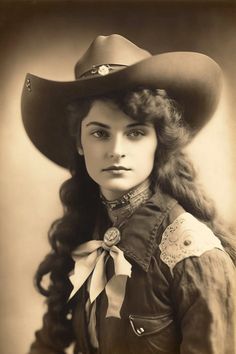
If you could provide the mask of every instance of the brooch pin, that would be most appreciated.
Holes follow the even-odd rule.
[[[107,246],[109,248],[118,244],[119,243],[121,238],[119,229],[115,227],[111,227],[105,232],[104,237],[104,241],[103,239],[105,246]]]

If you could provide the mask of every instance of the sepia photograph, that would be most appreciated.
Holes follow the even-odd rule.
[[[2,0],[0,4],[0,105],[1,109],[0,122],[0,263],[0,354],[236,354],[236,124],[235,113],[236,91],[236,2],[220,0],[151,0],[96,0]]]

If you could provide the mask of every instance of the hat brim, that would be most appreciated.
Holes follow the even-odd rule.
[[[47,157],[62,167],[68,168],[70,159],[74,146],[70,136],[67,122],[66,107],[72,101],[86,97],[106,94],[112,92],[132,89],[138,87],[145,87],[165,89],[170,97],[176,100],[183,108],[184,118],[195,135],[209,120],[217,107],[221,90],[222,74],[221,69],[215,61],[203,54],[192,52],[170,52],[152,56],[133,65],[106,75],[66,82],[54,81],[41,78],[31,74],[27,74],[22,95],[22,113],[23,123],[27,133],[34,145]]]

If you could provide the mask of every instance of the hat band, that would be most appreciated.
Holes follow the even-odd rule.
[[[85,78],[97,76],[104,76],[110,73],[110,72],[119,70],[123,68],[127,67],[127,65],[117,64],[102,64],[100,65],[93,65],[92,68],[81,75],[80,74],[79,79],[81,78]]]

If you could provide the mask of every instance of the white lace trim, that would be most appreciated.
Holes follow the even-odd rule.
[[[220,241],[208,227],[203,223],[198,220],[193,216],[189,213],[185,212],[175,219],[175,221],[167,227],[162,236],[162,240],[159,246],[161,253],[160,257],[163,262],[168,265],[173,276],[173,269],[177,263],[181,261],[186,258],[193,256],[201,256],[205,252],[214,248],[218,248],[224,250],[222,246]]]

